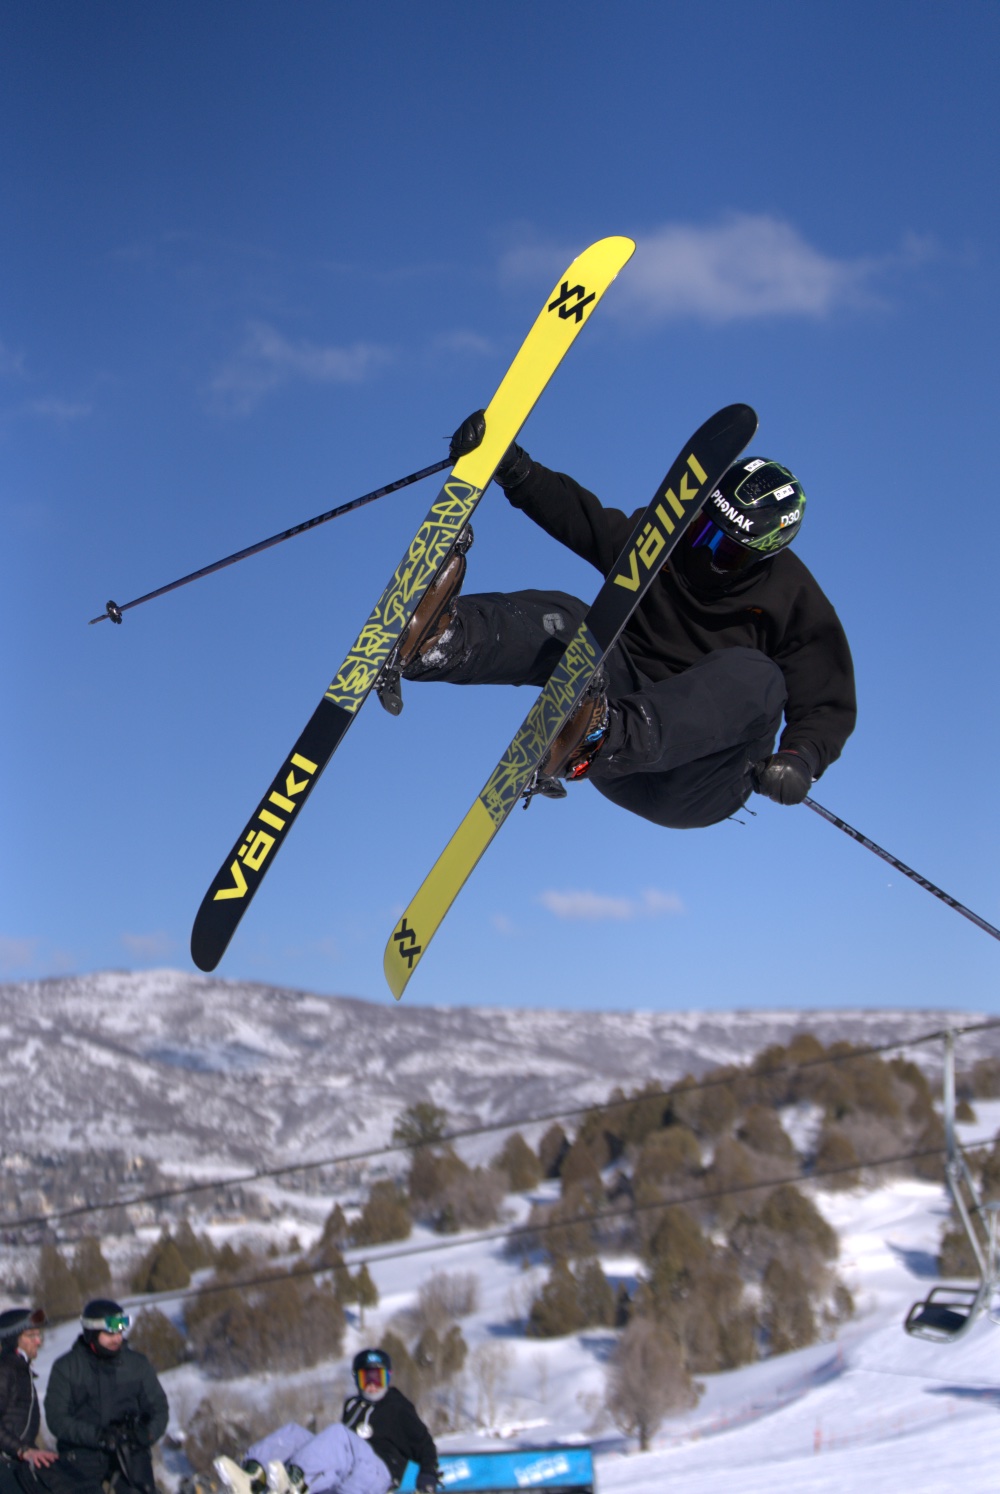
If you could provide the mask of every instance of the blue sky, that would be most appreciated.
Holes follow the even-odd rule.
[[[0,877],[0,974],[9,979],[109,967],[188,966],[187,935],[204,890],[362,624],[437,489],[427,482],[104,625],[85,626],[111,596],[120,602],[443,456],[447,434],[491,394],[561,268],[591,240],[621,232],[640,246],[524,428],[527,449],[625,509],[645,503],[683,440],[715,407],[746,399],[762,416],[754,449],[794,468],[811,500],[798,550],[839,610],[856,655],[860,725],[815,797],[999,925],[995,527],[988,510],[997,399],[997,6],[983,3],[639,4],[263,4],[250,0],[154,5],[50,3],[0,6],[1,247],[0,422],[5,819]],[[406,994],[407,1002],[629,1007],[994,1004],[1000,946],[813,815],[754,799],[742,822],[684,834],[656,830],[583,787],[513,817],[468,885]],[[221,964],[219,974],[391,1001],[380,973],[384,939],[530,705],[529,691],[412,687],[398,721],[370,702],[327,772]],[[550,586],[591,596],[599,578],[489,490],[479,510],[468,588]]]

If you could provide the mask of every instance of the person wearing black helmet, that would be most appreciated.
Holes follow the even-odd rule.
[[[54,1362],[45,1399],[46,1421],[57,1442],[61,1464],[80,1483],[99,1484],[107,1479],[123,1494],[154,1494],[151,1447],[165,1432],[169,1415],[167,1398],[149,1360],[124,1341],[130,1320],[119,1304],[109,1299],[96,1299],[86,1304],[81,1317],[82,1331],[69,1351]]]
[[[542,763],[533,790],[554,797],[565,797],[564,781],[588,780],[609,800],[663,827],[690,828],[714,824],[737,811],[754,789],[782,804],[801,803],[813,781],[839,756],[856,720],[852,656],[838,616],[810,572],[788,547],[801,528],[807,497],[789,469],[765,457],[747,457],[730,468],[659,574]],[[472,532],[465,530],[401,639],[395,662],[405,679],[457,683],[544,684],[588,606],[567,593],[530,591],[460,595]],[[507,449],[494,477],[512,504],[607,577],[640,516],[606,507],[574,479],[541,466],[516,444]],[[454,433],[452,459],[477,447],[485,432],[484,412],[476,412]]]
[[[368,1348],[359,1352],[353,1360],[352,1371],[358,1393],[345,1400],[342,1422],[368,1443],[388,1469],[394,1481],[398,1482],[408,1462],[415,1462],[420,1468],[416,1486],[421,1491],[433,1491],[437,1486],[437,1453],[433,1438],[410,1400],[396,1387],[391,1384],[391,1363],[389,1354],[379,1348]]]
[[[344,1494],[386,1494],[398,1485],[410,1461],[419,1466],[415,1487],[422,1494],[430,1494],[438,1488],[436,1444],[411,1401],[391,1383],[391,1357],[380,1348],[365,1348],[355,1356],[352,1367],[357,1393],[346,1398],[341,1421],[313,1435],[297,1423],[289,1423],[250,1447],[241,1465],[226,1457],[215,1459],[215,1469],[230,1494]]]

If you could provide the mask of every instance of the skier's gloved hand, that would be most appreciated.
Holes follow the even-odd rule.
[[[138,1450],[149,1448],[152,1443],[148,1419],[135,1413],[130,1413],[126,1420],[126,1435],[129,1446]]]
[[[810,750],[804,746],[781,750],[754,766],[753,774],[756,791],[783,805],[793,805],[801,803],[808,794],[813,782],[816,762]]]
[[[449,448],[449,457],[453,463],[477,448],[481,443],[485,435],[486,427],[484,410],[477,410],[464,420],[452,436]]]
[[[511,443],[494,472],[494,479],[505,492],[509,492],[526,478],[531,468],[531,457],[516,443]],[[452,462],[478,448],[482,442],[486,432],[485,411],[479,409],[465,419],[452,436],[449,449],[449,456]]]
[[[436,1473],[421,1472],[417,1478],[415,1487],[419,1494],[435,1494],[439,1486]]]
[[[525,480],[532,467],[531,456],[515,443],[511,443],[494,472],[494,481],[508,494]]]

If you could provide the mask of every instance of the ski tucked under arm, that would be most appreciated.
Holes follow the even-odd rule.
[[[669,470],[556,667],[488,781],[397,924],[384,953],[384,972],[394,996],[399,1000],[414,969],[467,879],[524,791],[608,651],[612,647],[671,552],[725,472],[738,457],[757,429],[757,414],[747,405],[734,403],[715,414],[693,436]]]
[[[591,313],[635,248],[631,239],[616,236],[597,241],[573,261],[554,288],[486,410],[486,433],[482,444],[456,463],[362,630],[306,726],[207,891],[196,916],[191,937],[192,959],[203,972],[215,969],[295,818],[374,685],[416,608],[477,505],[497,465]]]

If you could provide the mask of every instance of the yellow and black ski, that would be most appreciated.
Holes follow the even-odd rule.
[[[476,507],[499,462],[593,310],[636,247],[630,238],[615,236],[595,242],[571,263],[549,296],[486,411],[486,434],[481,445],[457,462],[358,637],[282,767],[205,894],[192,929],[191,950],[194,963],[205,972],[215,969],[296,816],[374,685],[414,611]]]
[[[607,653],[617,639],[669,555],[727,469],[736,460],[757,429],[757,415],[748,405],[736,404],[724,408],[703,424],[683,449],[638,522],[628,542],[526,718],[483,789],[402,916],[388,942],[384,958],[385,975],[395,997],[399,1000],[413,972],[457,895],[516,803],[521,799],[543,759]]]

